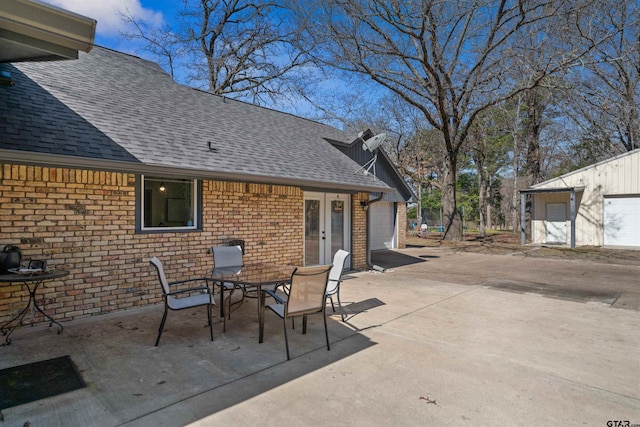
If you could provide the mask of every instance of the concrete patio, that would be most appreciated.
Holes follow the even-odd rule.
[[[320,316],[310,317],[308,334],[303,336],[298,328],[290,334],[291,362],[286,361],[281,320],[267,312],[264,344],[258,344],[255,300],[249,299],[233,312],[224,335],[220,318],[214,321],[214,342],[209,341],[204,309],[170,313],[159,348],[153,346],[163,307],[158,306],[67,322],[62,335],[44,325],[19,328],[12,336],[12,345],[0,347],[0,369],[70,354],[88,386],[84,389],[3,410],[5,420],[0,426],[118,426],[301,425],[538,425],[583,425],[606,426],[608,420],[627,420],[640,425],[640,313],[634,305],[640,291],[640,265],[614,265],[508,256],[459,253],[433,248],[415,248],[379,255],[377,262],[388,260],[389,271],[351,273],[343,283],[342,297],[348,316],[346,324],[334,313],[329,320],[331,351],[326,350]]]

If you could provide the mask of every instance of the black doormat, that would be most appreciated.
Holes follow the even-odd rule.
[[[71,359],[68,355],[52,359],[0,370],[0,410],[12,407],[86,387],[86,386]]]

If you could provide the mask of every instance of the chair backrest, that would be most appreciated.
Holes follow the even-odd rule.
[[[228,241],[227,242],[227,246],[240,246],[242,251],[243,256],[245,253],[245,240],[243,239],[232,239]]]
[[[156,269],[158,276],[163,292],[165,295],[170,292],[169,285],[164,272],[162,262],[158,258],[154,256],[150,262]]]
[[[285,316],[291,316],[317,312],[323,310],[325,306],[325,294],[327,286],[329,273],[332,265],[319,265],[321,266],[301,267],[296,268],[292,274]]]
[[[327,293],[334,293],[340,282],[341,276],[344,270],[344,266],[347,258],[351,253],[340,248],[335,254],[333,260],[333,266],[329,274]]]
[[[212,248],[213,255],[214,261],[214,268],[242,266],[243,264],[243,254],[241,246],[217,246]]]

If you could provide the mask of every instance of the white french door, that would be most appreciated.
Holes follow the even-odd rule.
[[[350,250],[350,195],[346,194],[326,193],[305,192],[305,265],[331,264],[335,253],[340,249]]]

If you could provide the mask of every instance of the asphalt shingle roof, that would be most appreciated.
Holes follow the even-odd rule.
[[[0,161],[4,150],[25,151],[25,157],[32,153],[53,154],[74,157],[76,166],[78,158],[106,162],[121,169],[139,170],[140,165],[184,171],[195,176],[367,191],[389,191],[389,187],[374,176],[356,172],[361,167],[324,139],[347,141],[352,136],[333,127],[284,113],[225,98],[177,84],[156,64],[140,58],[96,46],[90,53],[80,53],[79,59],[74,61],[19,63],[10,67],[15,86],[0,88]]]

